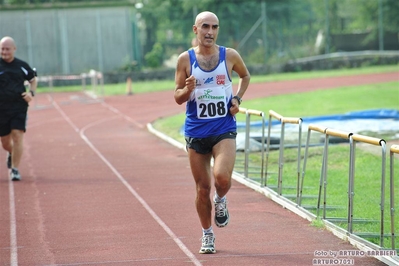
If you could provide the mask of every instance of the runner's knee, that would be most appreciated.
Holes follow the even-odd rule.
[[[10,150],[12,146],[11,144],[11,140],[10,135],[5,136],[1,137],[1,141],[3,149],[8,150]]]
[[[197,185],[197,195],[198,197],[203,199],[208,198],[209,198],[210,193],[211,191],[211,187],[207,185]]]
[[[219,191],[219,189],[224,190],[229,189],[231,185],[231,175],[225,174],[218,174],[220,175],[215,175],[215,186]]]

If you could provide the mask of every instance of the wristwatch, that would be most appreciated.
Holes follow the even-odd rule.
[[[30,92],[33,98],[35,96],[35,92],[32,90],[30,90]]]
[[[236,99],[238,101],[239,105],[241,104],[242,100],[238,95],[234,96],[233,99]]]

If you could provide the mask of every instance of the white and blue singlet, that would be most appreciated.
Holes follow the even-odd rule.
[[[236,132],[236,122],[235,117],[230,114],[229,109],[231,106],[231,100],[233,96],[232,86],[232,82],[227,70],[226,57],[226,48],[220,45],[219,50],[219,64],[213,69],[208,71],[201,69],[197,61],[195,53],[193,49],[188,50],[191,68],[191,73],[196,79],[196,86],[189,99],[186,105],[186,117],[184,131],[185,137],[202,138],[217,136],[229,132]]]

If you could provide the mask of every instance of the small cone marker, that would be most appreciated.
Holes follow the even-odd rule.
[[[127,79],[126,86],[127,95],[131,95],[133,94],[132,89],[132,80],[129,76]]]

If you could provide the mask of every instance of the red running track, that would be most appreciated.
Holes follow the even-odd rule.
[[[356,250],[353,246],[337,238],[330,232],[310,226],[309,222],[288,211],[264,196],[234,181],[228,196],[231,221],[228,227],[220,229],[215,227],[217,253],[213,255],[199,255],[201,229],[194,205],[195,189],[185,152],[163,141],[147,131],[146,124],[160,118],[183,112],[185,108],[174,103],[172,90],[165,92],[109,97],[101,104],[80,93],[54,93],[52,103],[50,95],[42,94],[36,97],[35,106],[29,112],[28,131],[25,137],[25,151],[21,171],[23,180],[19,182],[9,182],[5,163],[0,163],[0,265],[312,265],[315,251]],[[244,99],[271,95],[337,87],[399,80],[399,73],[257,84],[252,84]],[[373,257],[350,257],[356,265],[385,265]],[[0,152],[0,162],[5,162],[6,152]]]

